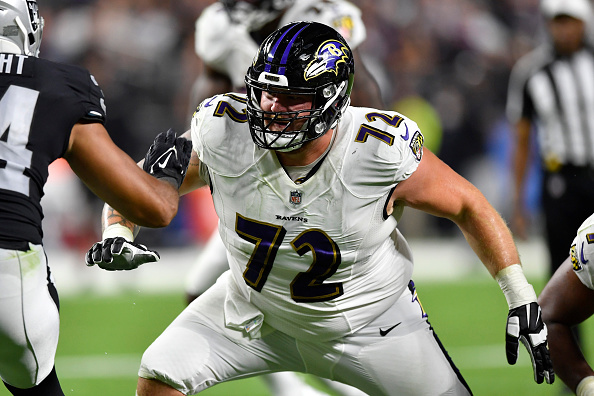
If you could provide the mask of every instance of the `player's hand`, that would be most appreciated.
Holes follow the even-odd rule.
[[[122,237],[116,237],[114,238],[107,238],[100,242],[95,243],[86,254],[85,259],[87,266],[98,265],[100,268],[111,271],[116,270],[129,270],[134,269],[143,264],[158,261],[160,257],[157,251],[149,250],[146,246],[128,241]]]
[[[179,189],[185,177],[189,163],[192,149],[192,142],[182,137],[176,137],[176,133],[170,128],[167,132],[163,132],[157,135],[153,143],[150,147],[144,159],[143,168],[146,172],[160,179],[169,179]]]
[[[523,343],[529,353],[532,363],[535,381],[539,384],[543,382],[543,378],[549,384],[553,383],[555,378],[547,344],[547,329],[542,319],[540,307],[536,301],[510,310],[508,315],[506,331],[506,354],[508,363],[512,365],[516,363],[519,351],[519,340]]]

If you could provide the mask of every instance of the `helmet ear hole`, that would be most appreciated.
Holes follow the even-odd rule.
[[[327,99],[333,96],[336,92],[336,88],[332,85],[327,87],[326,86],[323,90],[322,95],[325,99]]]

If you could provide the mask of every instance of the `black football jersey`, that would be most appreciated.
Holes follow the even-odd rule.
[[[42,59],[13,54],[0,53],[0,248],[28,250],[28,242],[41,245],[43,236],[42,227],[43,214],[40,202],[43,195],[43,189],[48,177],[48,166],[55,160],[63,156],[68,146],[71,130],[77,122],[95,122],[104,123],[106,114],[103,93],[92,75],[86,70],[76,66],[61,64]]]

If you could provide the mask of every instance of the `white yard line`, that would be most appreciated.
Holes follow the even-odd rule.
[[[63,356],[56,357],[56,365],[60,378],[125,378],[136,377],[141,358],[140,354],[118,354]],[[456,365],[463,373],[470,370],[481,370],[499,368],[508,366],[505,356],[505,344],[481,345],[448,348],[448,352]],[[526,351],[522,350],[523,346],[520,346],[520,355],[516,366],[530,366],[530,361],[526,354]]]

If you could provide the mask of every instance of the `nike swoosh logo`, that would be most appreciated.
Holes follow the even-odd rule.
[[[580,257],[583,264],[585,264],[589,262],[589,260],[586,260],[584,256],[584,243],[582,243],[582,247],[580,255],[582,257]]]
[[[407,126],[405,123],[406,130],[405,134],[400,136],[404,141],[408,140],[409,136],[409,131]]]
[[[382,330],[380,327],[380,336],[384,337],[385,336],[391,331],[402,323],[403,322],[400,322],[395,325],[391,327],[386,330]]]
[[[173,153],[174,152],[169,152],[169,153],[165,159],[161,162],[158,162],[157,165],[161,168],[165,168],[169,159]]]

